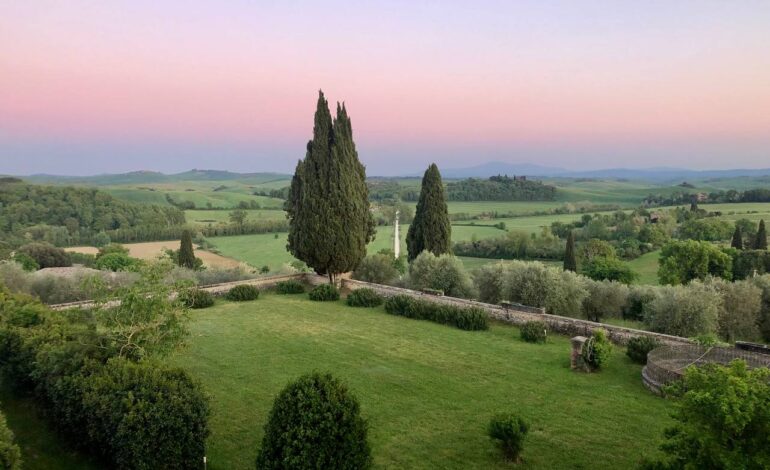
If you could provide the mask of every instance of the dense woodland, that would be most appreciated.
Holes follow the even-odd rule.
[[[485,179],[472,178],[451,182],[446,185],[447,193],[447,199],[451,201],[553,201],[557,191],[554,186],[546,185],[539,181],[528,180],[524,177],[510,177],[506,175],[498,175]]]

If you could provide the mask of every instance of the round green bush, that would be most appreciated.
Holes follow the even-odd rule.
[[[370,448],[367,441],[367,423],[361,416],[358,401],[341,382],[328,374],[313,373],[303,376],[286,386],[276,398],[264,429],[264,436],[256,461],[256,469],[365,469],[371,466]]]
[[[496,414],[490,421],[488,429],[488,433],[491,438],[497,441],[506,459],[514,462],[518,461],[521,452],[523,448],[523,441],[528,431],[528,424],[520,417],[511,413]]]
[[[305,292],[305,287],[303,283],[299,281],[295,280],[289,280],[287,281],[283,281],[276,284],[276,292],[279,294],[300,294]]]
[[[521,327],[520,332],[521,339],[527,342],[534,343],[545,343],[547,339],[548,328],[546,323],[539,321],[528,321]]]
[[[591,369],[598,370],[608,361],[612,351],[612,345],[608,338],[607,338],[605,330],[600,329],[595,331],[591,337],[587,340],[583,346],[581,354],[584,361]]]
[[[214,302],[214,298],[208,291],[197,289],[190,289],[180,294],[180,299],[188,308],[197,309],[207,308],[213,306]]]
[[[339,299],[340,295],[338,289],[334,285],[328,284],[322,284],[317,286],[310,291],[309,296],[310,300],[317,301],[334,301]]]
[[[640,364],[647,364],[647,353],[661,345],[656,339],[646,336],[633,337],[629,342],[628,341],[626,355],[634,362]]]
[[[225,299],[232,301],[247,301],[256,300],[259,296],[259,290],[255,287],[251,285],[246,284],[242,284],[234,287],[229,290],[225,295]]]
[[[101,256],[95,260],[94,267],[99,270],[116,272],[119,271],[129,271],[136,266],[138,260],[122,253],[113,252]]]
[[[383,297],[374,290],[370,288],[359,288],[349,294],[346,300],[348,306],[357,307],[375,307],[381,305],[384,301]]]

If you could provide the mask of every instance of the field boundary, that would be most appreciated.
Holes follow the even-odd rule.
[[[541,321],[546,323],[552,331],[562,335],[573,336],[580,335],[589,336],[598,329],[604,329],[613,343],[624,345],[632,338],[644,336],[653,338],[664,344],[673,345],[692,344],[691,340],[681,337],[601,323],[580,319],[548,314],[542,308],[514,305],[505,307],[476,301],[445,296],[439,296],[409,289],[343,278],[340,283],[344,289],[353,290],[369,287],[385,297],[404,295],[437,303],[466,307],[476,307],[485,311],[492,319],[519,327],[529,321]],[[197,287],[214,295],[223,295],[233,287],[239,285],[250,285],[260,288],[270,288],[283,281],[298,280],[314,286],[328,282],[328,277],[310,273],[295,273],[208,285]],[[95,301],[85,300],[76,302],[48,305],[52,310],[64,310],[76,308],[87,308],[95,306]],[[108,301],[107,306],[112,305]]]

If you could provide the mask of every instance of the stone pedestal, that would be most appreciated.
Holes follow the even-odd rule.
[[[577,336],[572,338],[571,339],[571,369],[576,370],[586,370],[586,366],[582,358],[582,350],[584,345],[588,338],[581,336]]]

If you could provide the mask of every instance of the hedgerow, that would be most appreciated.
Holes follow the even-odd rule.
[[[422,320],[426,320],[455,327],[464,330],[488,330],[487,315],[482,309],[475,307],[461,307],[415,299],[405,295],[397,295],[386,299],[385,304],[386,313]]]
[[[346,300],[347,306],[358,307],[375,307],[381,305],[384,301],[383,297],[374,290],[369,288],[360,288],[350,293]]]
[[[305,287],[303,283],[299,281],[295,280],[288,280],[277,283],[275,289],[278,294],[300,294],[305,292]]]

